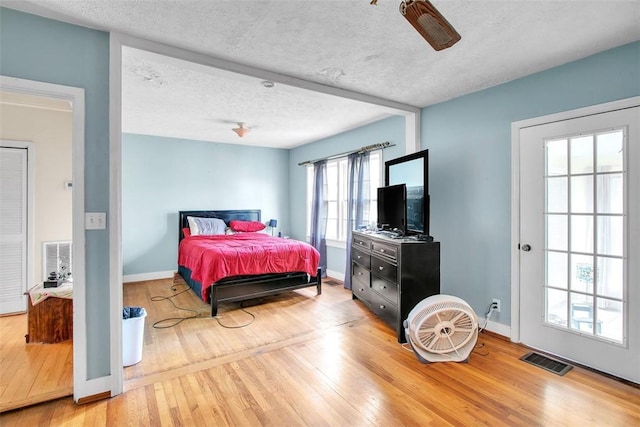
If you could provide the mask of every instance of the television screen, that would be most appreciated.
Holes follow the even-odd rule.
[[[402,233],[406,233],[406,218],[407,214],[406,197],[406,184],[399,184],[390,186],[380,187],[377,189],[378,223],[378,228],[384,230],[392,230],[396,229],[401,231]]]

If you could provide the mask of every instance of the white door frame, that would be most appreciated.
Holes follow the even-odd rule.
[[[86,274],[85,270],[84,187],[85,99],[84,89],[5,76],[0,76],[0,89],[4,91],[21,93],[65,100],[70,102],[72,106],[72,174],[73,184],[72,188],[73,246],[74,273],[73,316],[73,356],[74,400],[93,394],[91,380],[87,380],[86,300],[85,296]]]
[[[520,130],[524,128],[596,114],[640,105],[640,96],[629,98],[544,116],[513,122],[511,128],[512,139],[511,148],[511,341],[520,343],[520,251],[519,247],[520,239],[520,169],[519,165],[520,155]]]

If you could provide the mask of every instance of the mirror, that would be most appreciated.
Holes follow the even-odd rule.
[[[392,185],[405,184],[407,189],[407,234],[429,235],[429,206],[428,183],[428,149],[385,162],[385,186]]]

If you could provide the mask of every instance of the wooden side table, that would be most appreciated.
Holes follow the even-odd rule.
[[[28,298],[28,332],[25,338],[27,343],[56,343],[72,339],[73,335],[73,299],[66,297],[59,297],[54,295],[50,295],[33,305],[31,295]],[[50,288],[44,289],[40,285],[33,288],[29,293],[36,292],[44,293],[54,291],[60,291],[63,289],[55,288]],[[71,289],[72,295],[72,284],[67,284]]]

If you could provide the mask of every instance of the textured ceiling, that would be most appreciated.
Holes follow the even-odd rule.
[[[280,84],[276,84],[271,88],[264,87],[262,80],[166,57],[132,48],[123,48],[123,80],[122,127],[124,132],[157,135],[169,137],[286,148],[292,147],[366,124],[389,116],[388,111],[373,105]],[[238,126],[239,121],[252,130],[241,139],[230,130]]]
[[[426,106],[508,81],[640,39],[640,0],[559,1],[534,1],[518,0],[488,1],[436,0],[432,2],[462,36],[462,40],[451,48],[435,52],[398,12],[399,0],[378,0],[378,5],[370,5],[368,0],[334,1],[312,0],[261,1],[159,0],[100,0],[86,1],[64,0],[17,1],[5,0],[2,5],[103,30],[116,31],[276,73],[418,107]],[[123,130],[129,132],[268,146],[291,147],[362,125],[390,115],[389,109],[279,84],[269,90],[261,86],[260,80],[182,63],[128,48],[123,55]],[[256,127],[242,140],[230,131],[239,120]]]

